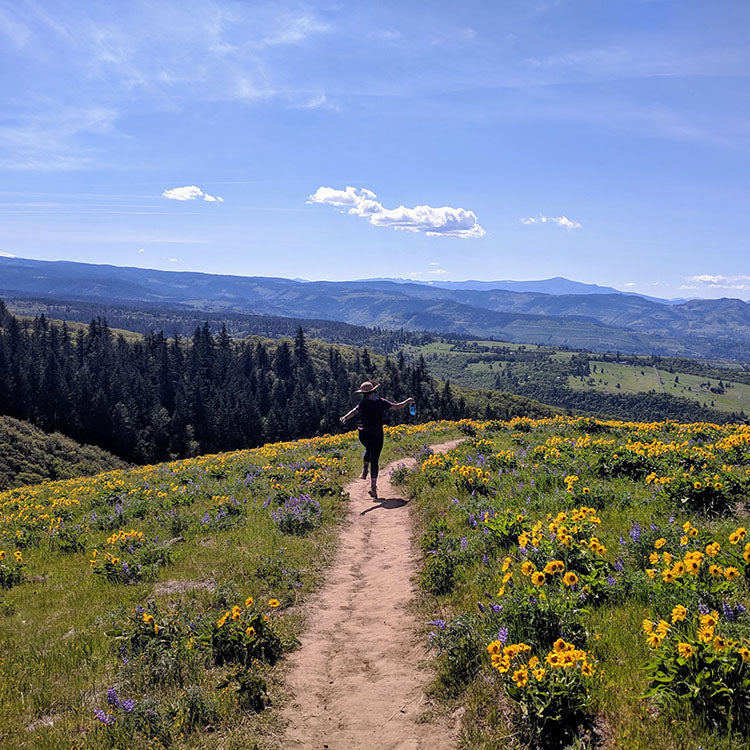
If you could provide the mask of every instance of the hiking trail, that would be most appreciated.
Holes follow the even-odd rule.
[[[289,656],[290,669],[287,683],[291,696],[284,714],[288,723],[283,747],[322,750],[447,750],[454,746],[451,728],[424,720],[430,704],[423,691],[431,675],[421,667],[426,660],[424,641],[417,635],[419,624],[407,607],[416,594],[414,579],[418,562],[413,546],[407,498],[389,482],[390,470],[399,465],[415,466],[415,460],[407,458],[392,462],[380,470],[378,501],[368,496],[369,480],[356,479],[346,486],[350,496],[349,514],[341,532],[336,560],[326,574],[327,581],[312,601],[300,648]],[[435,452],[447,452],[462,441],[456,440],[430,447]]]

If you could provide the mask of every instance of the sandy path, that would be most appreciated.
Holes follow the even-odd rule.
[[[293,697],[285,712],[288,725],[283,747],[340,750],[442,750],[454,746],[448,729],[418,719],[429,706],[422,692],[429,674],[418,667],[425,662],[424,642],[417,637],[418,624],[406,608],[416,592],[412,578],[418,566],[412,544],[407,503],[402,494],[388,482],[390,470],[399,463],[414,465],[413,459],[402,459],[380,470],[378,502],[368,496],[369,481],[355,480],[347,486],[351,498],[349,516],[342,532],[336,560],[327,575],[328,580],[312,606],[301,648],[291,655],[288,685]],[[431,446],[434,451],[448,451],[461,441]]]

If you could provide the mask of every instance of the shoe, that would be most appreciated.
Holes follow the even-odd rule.
[[[369,495],[374,499],[378,499],[377,489],[375,488],[371,488],[368,492]]]
[[[369,466],[365,465],[362,472],[361,477],[362,480],[366,479],[368,475],[368,467]]]

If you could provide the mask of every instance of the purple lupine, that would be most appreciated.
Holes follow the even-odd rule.
[[[485,552],[482,556],[482,562],[484,565],[488,565],[489,563],[489,559],[487,554]]]
[[[608,576],[607,581],[608,585],[610,586],[614,586],[616,583],[616,579],[612,576]]]
[[[498,633],[498,639],[502,644],[506,644],[508,640],[509,634],[509,629],[505,626],[500,626]]]
[[[486,613],[486,609],[482,603],[481,602],[477,602],[477,606],[479,610],[482,614],[485,614]]]
[[[706,606],[703,602],[699,602],[698,605],[698,609],[700,614],[709,614],[710,610],[708,606]]]
[[[106,713],[102,710],[98,708],[94,710],[94,715],[100,722],[106,726],[110,726],[115,723],[116,719],[114,715]]]
[[[134,709],[136,702],[134,699],[126,699],[120,703],[120,708],[126,713],[130,713]]]
[[[723,600],[722,605],[722,612],[725,619],[729,622],[733,622],[735,619],[735,613],[733,608],[730,604]]]
[[[111,687],[107,689],[107,694],[106,698],[108,705],[115,707],[119,706],[119,703],[115,687]]]
[[[440,619],[436,619],[434,620],[429,622],[428,624],[436,627],[440,630],[444,630],[447,626],[447,622],[444,620]]]
[[[461,549],[465,551],[468,547],[468,541],[466,536],[462,536],[461,541]]]
[[[747,611],[747,608],[742,604],[740,603],[736,605],[735,610],[735,616],[739,616],[743,614]]]
[[[500,613],[503,610],[502,605],[500,605],[496,603],[492,603],[490,606],[491,610],[496,614]]]
[[[627,541],[623,538],[622,534],[620,534],[619,539],[619,543],[621,546],[625,546],[627,545]]]
[[[614,563],[614,567],[616,572],[622,572],[624,568],[624,562],[622,558],[618,558]]]
[[[469,524],[471,528],[476,528],[477,524],[477,522],[473,513],[469,513]]]
[[[630,539],[634,542],[639,542],[641,537],[641,531],[642,531],[640,523],[637,521],[633,521],[631,527],[629,534]]]

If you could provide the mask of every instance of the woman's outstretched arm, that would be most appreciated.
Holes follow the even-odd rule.
[[[358,406],[355,406],[346,414],[341,417],[340,418],[340,422],[343,424],[350,419],[356,414],[358,410]]]
[[[412,403],[414,403],[414,397],[409,397],[401,402],[395,403],[389,408],[392,410],[398,410],[402,409],[406,407]]]

